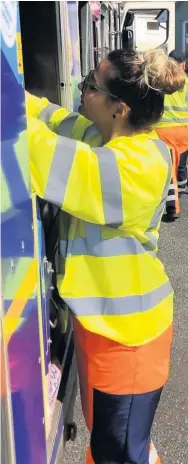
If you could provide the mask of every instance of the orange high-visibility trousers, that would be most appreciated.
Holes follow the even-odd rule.
[[[176,213],[180,213],[180,203],[178,195],[178,169],[180,161],[181,154],[182,154],[188,150],[188,126],[172,126],[174,127],[158,128],[157,127],[156,131],[161,140],[163,140],[172,150],[172,178],[171,185],[174,188],[170,188],[169,194],[167,200],[167,213],[168,215],[168,210]]]
[[[126,462],[137,464],[159,464],[160,460],[154,447],[151,443],[150,433],[155,413],[159,402],[162,389],[168,377],[172,337],[172,325],[156,340],[139,347],[128,347],[86,330],[82,327],[78,320],[74,319],[74,326],[75,346],[80,385],[82,408],[87,427],[91,435],[90,444],[86,460],[87,464],[122,464]]]
[[[157,128],[156,131],[160,139],[164,141],[169,146],[174,148],[175,156],[175,160],[176,172],[178,169],[181,154],[185,152],[188,148],[188,126],[174,126],[172,127],[167,127]]]

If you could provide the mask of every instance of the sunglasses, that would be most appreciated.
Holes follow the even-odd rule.
[[[99,91],[105,93],[113,98],[120,100],[120,98],[108,92],[108,91],[101,88],[95,84],[94,70],[91,70],[88,75],[84,78],[82,82],[78,84],[78,88],[83,94],[88,90],[94,90]]]

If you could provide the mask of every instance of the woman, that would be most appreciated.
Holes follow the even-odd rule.
[[[91,433],[91,445],[87,455],[87,463],[106,464],[122,464],[126,462],[137,464],[160,463],[156,451],[149,442],[152,424],[163,386],[168,378],[172,333],[173,305],[173,291],[162,265],[156,257],[159,226],[164,207],[171,175],[171,162],[169,150],[150,127],[160,119],[164,108],[164,92],[172,93],[183,85],[184,76],[179,67],[161,51],[153,51],[142,56],[122,50],[117,50],[110,53],[95,70],[90,73],[80,85],[81,94],[80,116],[50,103],[46,100],[30,96],[27,101],[31,167],[33,187],[37,195],[57,205],[71,216],[67,239],[62,220],[60,234],[59,292],[74,314],[75,343],[77,358],[83,411],[88,428]],[[66,258],[64,271],[62,257]]]
[[[185,73],[185,82],[181,89],[171,95],[167,95],[165,98],[165,104],[163,116],[157,125],[156,128],[157,133],[161,140],[162,140],[172,148],[173,169],[172,172],[172,186],[170,186],[169,194],[167,198],[167,203],[166,207],[167,215],[166,219],[173,220],[179,217],[180,209],[180,205],[179,198],[182,192],[185,192],[187,185],[187,165],[186,167],[188,148],[188,78]],[[174,59],[180,68],[185,72],[185,54],[181,54],[174,50],[168,55]]]

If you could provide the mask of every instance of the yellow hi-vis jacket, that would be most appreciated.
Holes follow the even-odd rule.
[[[132,137],[119,137],[98,148],[91,148],[92,142],[100,144],[101,140],[94,125],[83,117],[52,104],[46,99],[40,99],[30,96],[27,101],[28,123],[32,184],[37,195],[58,206],[71,216],[67,240],[62,222],[60,233],[60,259],[58,282],[59,293],[83,326],[89,331],[99,334],[126,345],[138,346],[153,340],[161,334],[171,325],[173,316],[173,290],[162,265],[156,256],[159,225],[164,208],[171,176],[171,159],[168,147],[154,134],[142,134]],[[63,258],[65,258],[65,274],[64,269]],[[80,142],[79,138],[88,143]],[[32,119],[30,116],[41,119]]]
[[[165,95],[165,103],[164,112],[162,117],[160,121],[158,122],[156,127],[160,128],[164,127],[179,126],[188,126],[188,78],[186,75],[185,79],[185,83],[183,89],[174,93],[170,95]]]

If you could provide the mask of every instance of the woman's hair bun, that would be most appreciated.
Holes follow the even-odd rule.
[[[184,71],[178,64],[174,59],[168,57],[164,50],[160,49],[156,49],[154,50],[150,50],[140,55],[139,56],[141,61],[142,75],[140,84],[144,86],[145,85],[152,89],[165,94],[171,94],[179,90],[183,87],[185,80],[185,75]]]

